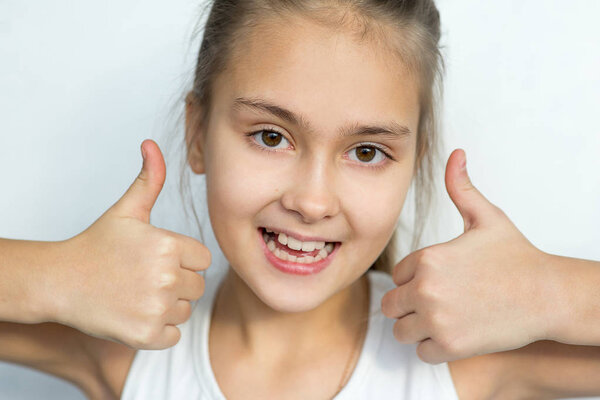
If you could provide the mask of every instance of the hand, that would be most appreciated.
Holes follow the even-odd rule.
[[[191,314],[191,301],[201,297],[204,290],[204,277],[196,272],[205,269],[211,264],[211,253],[202,243],[192,238],[149,225],[150,213],[165,181],[166,168],[162,154],[156,143],[151,140],[145,140],[141,147],[146,154],[141,172],[123,196],[85,231],[68,240],[67,253],[63,258],[69,262],[57,271],[53,271],[53,287],[57,304],[52,318],[57,322],[74,327],[90,335],[119,342],[135,348],[146,349],[163,349],[174,345],[179,341],[181,333],[176,326],[188,320]]]
[[[544,288],[546,255],[531,244],[500,209],[489,202],[471,183],[465,167],[466,160],[464,151],[456,149],[450,156],[446,168],[445,180],[447,191],[464,220],[464,233],[453,240],[421,249],[408,255],[395,266],[393,273],[394,283],[400,287],[390,290],[382,299],[382,311],[388,318],[396,318],[393,335],[400,343],[418,343],[417,354],[423,361],[434,364],[489,353],[515,349],[544,338],[547,318],[551,315],[551,302],[546,298]]]

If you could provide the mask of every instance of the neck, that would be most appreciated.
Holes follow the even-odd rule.
[[[301,353],[305,351],[316,351],[320,348],[330,346],[343,338],[355,338],[357,332],[366,320],[369,304],[368,280],[366,274],[349,286],[332,296],[316,308],[305,312],[285,313],[273,309],[261,301],[231,267],[218,293],[214,309],[213,322],[228,328],[229,334],[238,338],[238,342],[247,354],[263,353],[264,349],[269,349],[268,355],[281,354]]]

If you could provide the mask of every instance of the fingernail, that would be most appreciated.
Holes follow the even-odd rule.
[[[465,152],[463,160],[461,161],[460,166],[461,170],[466,170],[466,154]]]

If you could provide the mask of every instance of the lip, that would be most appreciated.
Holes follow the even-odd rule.
[[[325,258],[317,262],[306,264],[299,263],[286,260],[282,260],[274,255],[268,248],[263,238],[262,232],[262,228],[258,228],[257,231],[260,243],[266,258],[273,266],[284,273],[300,275],[309,275],[318,273],[330,265],[341,244],[340,242],[335,242],[333,251]],[[286,231],[278,231],[282,233]]]
[[[278,233],[284,233],[288,236],[290,236],[296,239],[304,242],[309,241],[337,242],[335,240],[331,240],[326,238],[311,236],[302,235],[291,231],[286,229],[282,229],[266,226],[264,228],[274,231]]]

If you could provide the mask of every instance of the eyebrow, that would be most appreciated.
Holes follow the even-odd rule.
[[[244,107],[268,113],[288,122],[296,126],[299,126],[306,131],[310,132],[314,131],[305,116],[301,115],[261,98],[254,97],[250,98],[246,97],[238,97],[233,101],[232,109],[240,109]],[[359,135],[379,135],[388,136],[392,138],[399,138],[410,135],[411,132],[409,128],[395,121],[391,121],[383,124],[373,125],[362,125],[355,123],[342,128],[339,133],[340,137],[354,136]]]

